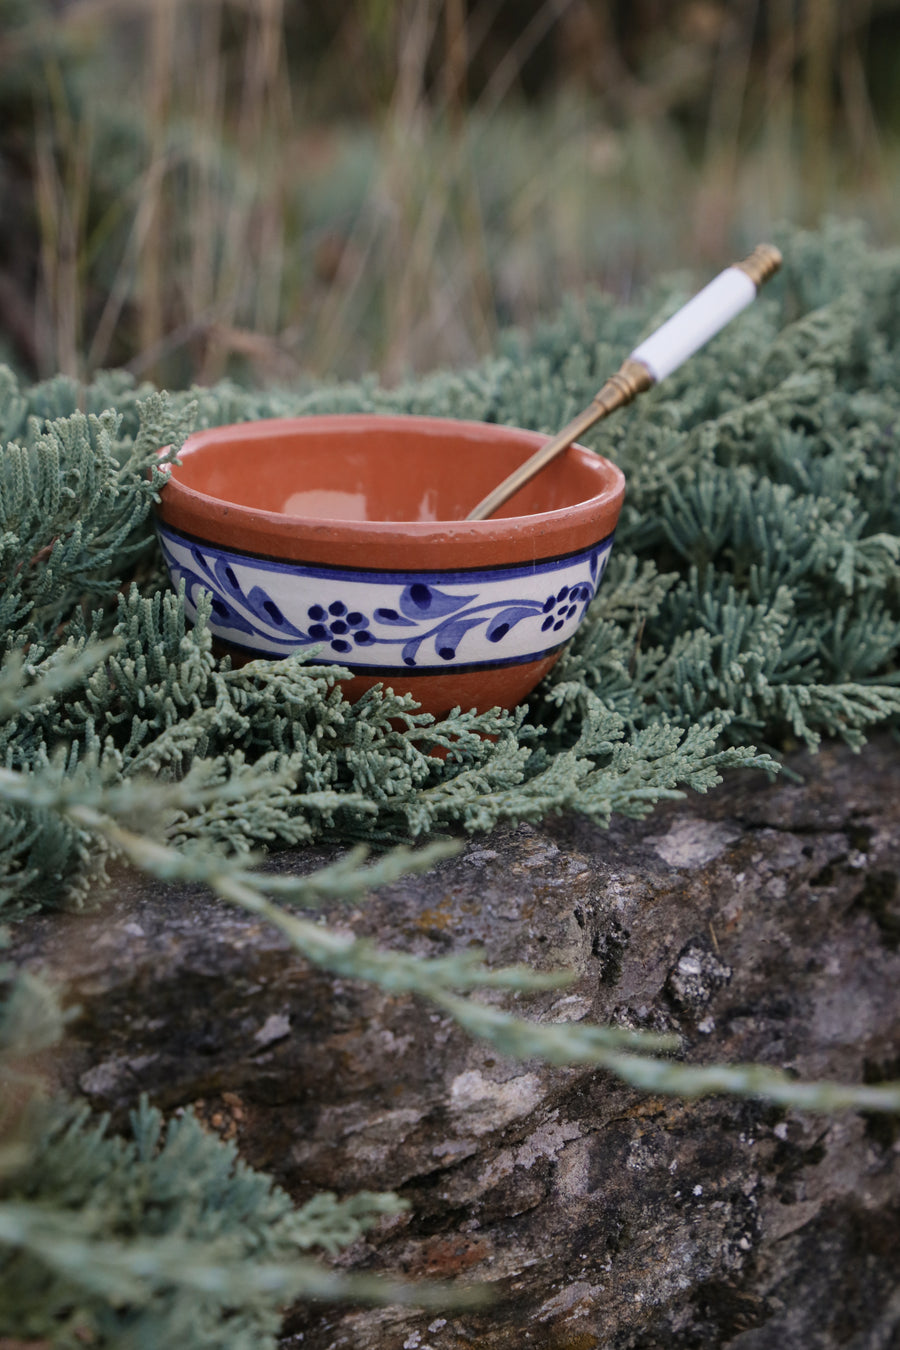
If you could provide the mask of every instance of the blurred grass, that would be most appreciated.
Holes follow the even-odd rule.
[[[388,382],[436,365],[466,363],[491,348],[501,325],[531,325],[569,293],[601,285],[619,296],[675,266],[705,278],[787,219],[813,224],[827,214],[862,216],[879,242],[896,239],[900,210],[896,59],[900,53],[899,6],[874,0],[737,0],[733,3],[585,0],[337,0],[329,6],[287,0],[0,0],[0,354],[28,374],[86,374],[117,364],[175,386],[230,375],[254,382],[294,382],[309,374],[350,377],[374,369]]]

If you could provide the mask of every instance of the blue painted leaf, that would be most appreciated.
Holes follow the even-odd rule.
[[[542,612],[538,605],[536,603],[529,605],[512,605],[505,608],[493,617],[488,626],[486,632],[487,639],[494,643],[500,642],[507,634],[509,630],[525,618],[532,617],[537,613]]]
[[[469,617],[446,621],[434,632],[434,643],[438,656],[443,660],[448,661],[454,659],[458,646],[466,632],[484,622],[484,616]]]
[[[215,575],[209,562],[196,545],[191,547],[191,557],[197,569],[197,576],[204,579],[202,583],[207,589],[215,589],[216,581]]]
[[[455,612],[477,598],[475,594],[460,596],[453,596],[434,587],[421,582],[416,582],[404,588],[399,603],[403,614],[412,619],[421,619],[425,617],[441,617]]]
[[[225,559],[220,557],[215,559],[213,566],[214,574],[219,587],[228,595],[240,601],[244,601],[244,594],[233,568]]]
[[[594,586],[595,593],[604,573],[611,554],[611,548],[606,548],[605,550],[592,553],[590,559],[590,571]]]
[[[290,636],[302,641],[305,635],[290,623],[276,604],[260,586],[254,586],[250,591],[245,602],[264,627],[271,627],[275,629],[278,636]]]
[[[177,588],[180,580],[184,580],[185,588],[186,600],[196,608],[198,603],[198,592],[210,592],[214,593],[206,577],[199,575],[179,561],[173,559],[173,565],[176,570],[173,574],[173,582]],[[216,606],[220,605],[223,612],[231,613],[230,608],[223,601],[213,598],[213,615],[217,614]]]
[[[374,618],[380,622],[387,623],[399,626],[416,626],[410,619],[404,618],[393,609],[381,607],[374,610]]]
[[[410,639],[403,647],[401,651],[402,660],[406,666],[415,667],[419,648],[423,639],[423,637]]]
[[[253,625],[218,596],[213,596],[212,603],[212,615],[211,626],[237,631],[255,637],[259,636],[258,631]]]

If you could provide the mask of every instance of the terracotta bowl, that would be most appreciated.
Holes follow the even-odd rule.
[[[190,437],[161,494],[156,524],[173,583],[185,582],[188,611],[193,618],[200,590],[212,591],[212,632],[240,660],[319,649],[313,660],[349,667],[354,678],[342,686],[352,700],[377,683],[412,694],[425,710],[440,716],[453,708],[514,707],[550,669],[580,622],[604,572],[625,488],[620,469],[583,447],[573,447],[522,489],[489,521],[467,522],[462,518],[483,496],[548,438],[539,434],[495,425],[412,416],[339,415],[253,422],[205,431]]]

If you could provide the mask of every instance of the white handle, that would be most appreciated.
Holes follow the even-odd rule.
[[[724,271],[631,353],[617,372],[609,377],[587,408],[515,470],[479,502],[465,518],[469,521],[486,520],[526,483],[565,450],[599,420],[629,403],[639,394],[672,372],[752,302],[761,286],[780,269],[782,259],[780,251],[770,244],[760,244],[747,258]]]
[[[722,272],[631,353],[631,358],[646,366],[654,381],[660,381],[673,372],[753,301],[757,293],[757,288],[750,276],[738,267],[732,266]]]

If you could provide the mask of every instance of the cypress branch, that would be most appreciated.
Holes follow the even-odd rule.
[[[231,384],[163,396],[114,372],[82,390],[64,379],[21,389],[8,371],[0,380],[0,422],[8,439],[0,482],[0,601],[7,652],[27,652],[29,674],[21,689],[5,666],[0,748],[8,767],[38,770],[65,762],[56,772],[117,783],[147,774],[174,784],[201,763],[215,781],[243,782],[247,801],[185,803],[169,823],[169,839],[232,845],[238,853],[317,840],[402,841],[460,827],[472,831],[565,809],[584,809],[598,821],[716,781],[727,764],[772,768],[753,748],[839,736],[858,747],[873,724],[896,722],[900,625],[900,388],[894,311],[884,297],[898,293],[898,255],[869,251],[858,232],[784,239],[788,268],[758,305],[643,402],[593,431],[593,443],[625,468],[629,489],[610,570],[577,639],[527,706],[513,715],[455,713],[437,725],[406,700],[376,689],[352,708],[341,697],[342,670],[293,657],[232,669],[213,655],[204,604],[193,629],[186,622],[182,598],[164,586],[148,513],[161,480],[158,446],[178,448],[190,427],[259,417],[345,410],[426,412],[553,429],[589,397],[615,357],[675,301],[663,290],[630,310],[600,298],[564,310],[528,338],[508,336],[500,354],[470,372],[439,374],[387,391],[374,382],[250,393]],[[19,805],[0,822],[0,884],[8,909],[88,902],[93,880],[77,830]],[[71,684],[33,683],[68,651],[88,650],[113,633],[120,646]],[[260,785],[266,772],[280,777],[270,797]],[[835,269],[831,255],[852,256],[852,268]],[[695,738],[716,726],[716,748]]]
[[[592,443],[623,465],[629,490],[608,575],[575,641],[526,706],[510,714],[456,711],[438,723],[406,699],[377,688],[351,708],[340,694],[345,671],[296,656],[234,669],[213,654],[206,601],[193,628],[162,574],[149,514],[161,483],[158,448],[177,450],[191,428],[260,417],[343,411],[417,411],[556,430],[673,300],[662,291],[631,310],[597,297],[526,338],[508,335],[498,356],[467,373],[439,374],[388,392],[373,382],[252,393],[230,385],[164,396],[113,371],[84,389],[63,378],[24,388],[0,369],[0,620],[0,903],[10,912],[91,902],[107,857],[118,853],[161,879],[197,881],[279,927],[299,953],[327,969],[424,997],[506,1053],[601,1066],[640,1089],[691,1096],[725,1091],[817,1110],[900,1110],[900,1087],[798,1082],[760,1065],[694,1067],[678,1062],[676,1045],[617,1027],[538,1023],[510,1015],[473,990],[551,988],[560,975],[485,968],[476,954],[427,962],[378,948],[294,912],[366,890],[447,857],[445,844],[390,850],[368,863],[361,849],[306,877],[278,877],[255,870],[261,849],[320,840],[404,841],[575,809],[604,824],[614,812],[643,816],[657,801],[712,787],[731,766],[778,771],[777,756],[753,748],[839,736],[858,748],[872,725],[898,723],[900,610],[900,253],[868,251],[860,234],[830,232],[783,240],[789,267],[769,295],[640,405],[594,431]],[[59,1035],[61,1014],[39,984],[20,982],[0,1006],[0,1055],[14,1131],[0,1158],[0,1274],[0,1334],[122,1344],[122,1317],[145,1343],[256,1349],[272,1343],[286,1295],[446,1302],[445,1292],[347,1281],[296,1252],[335,1250],[397,1204],[394,1197],[317,1198],[300,1211],[188,1117],[168,1123],[142,1105],[130,1141],[113,1139],[69,1108],[32,1105],[23,1136],[21,1101],[35,1085],[12,1060]]]
[[[1,971],[0,996],[0,1128],[0,1335],[66,1347],[84,1342],[111,1349],[129,1344],[185,1346],[187,1350],[274,1350],[284,1303],[301,1297],[461,1309],[484,1301],[484,1290],[347,1275],[324,1267],[311,1253],[337,1253],[384,1218],[403,1213],[407,1203],[390,1193],[363,1192],[343,1198],[323,1191],[297,1210],[272,1180],[238,1161],[235,1146],[205,1132],[189,1111],[167,1122],[143,1098],[131,1116],[130,1138],[109,1137],[105,1121],[93,1122],[85,1110],[42,1098],[39,1078],[19,1066],[59,1040],[65,1018],[52,991],[33,977]]]

